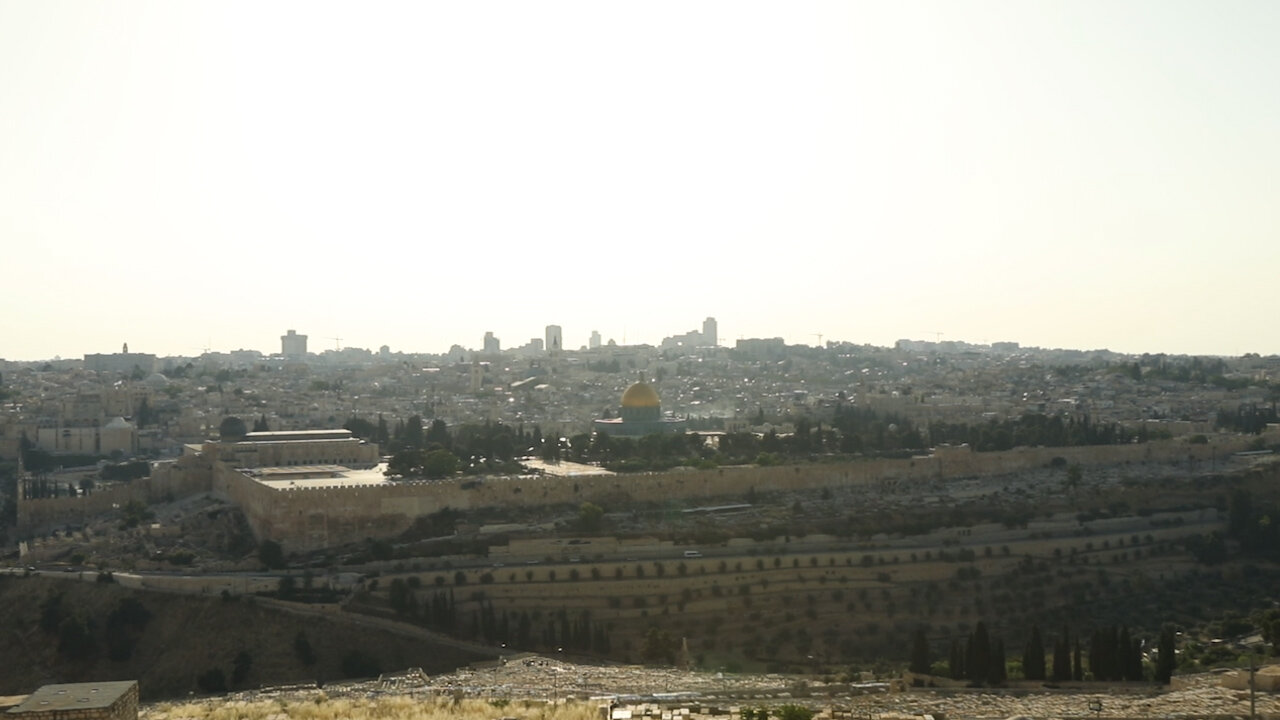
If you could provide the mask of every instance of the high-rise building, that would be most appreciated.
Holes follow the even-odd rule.
[[[562,335],[562,328],[558,325],[548,325],[545,329],[545,348],[547,352],[552,355],[559,355],[563,348]]]
[[[484,336],[483,343],[483,352],[486,354],[497,354],[501,352],[499,339],[495,337],[492,331],[487,331]]]
[[[307,354],[307,336],[297,334],[295,330],[289,329],[285,335],[281,336],[282,350],[282,355],[287,359],[303,359]]]
[[[588,347],[591,349],[597,349],[601,347],[601,336],[598,330],[592,330],[589,341]]]
[[[717,322],[714,317],[707,317],[704,321],[702,327],[702,343],[706,346],[718,346],[718,327]]]

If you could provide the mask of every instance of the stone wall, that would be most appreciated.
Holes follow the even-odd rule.
[[[150,477],[99,487],[89,494],[70,497],[31,499],[23,496],[20,487],[17,502],[17,528],[19,537],[34,537],[68,525],[83,525],[89,518],[108,513],[133,501],[149,504],[211,490],[209,466],[197,456],[181,460],[153,463]]]
[[[882,459],[769,467],[744,467],[566,478],[550,476],[492,477],[363,485],[335,488],[273,489],[204,454],[187,455],[176,461],[154,463],[150,477],[104,488],[81,498],[18,499],[18,536],[31,537],[108,512],[133,500],[149,503],[210,491],[239,505],[257,538],[278,541],[292,552],[398,535],[408,529],[416,518],[447,508],[458,509],[575,505],[588,501],[608,507],[680,498],[690,504],[741,501],[753,493],[810,490],[853,484],[886,484],[1018,472],[1047,466],[1057,458],[1084,467],[1130,463],[1185,463],[1193,469],[1205,468],[1248,446],[1251,436],[1221,436],[1204,445],[1175,440],[1128,445],[1063,448],[1017,448],[1006,452],[976,453],[965,447],[939,447],[930,455],[907,459]]]
[[[966,448],[942,448],[928,457],[769,467],[720,468],[712,470],[565,478],[550,476],[495,477],[426,481],[316,489],[274,489],[230,468],[219,465],[213,485],[242,508],[257,538],[279,541],[288,551],[305,551],[330,546],[398,535],[410,527],[416,518],[447,508],[466,510],[485,507],[575,506],[587,500],[607,507],[680,498],[688,503],[740,501],[753,492],[811,490],[853,484],[884,484],[1005,473],[1045,467],[1056,458],[1084,467],[1130,463],[1211,463],[1245,447],[1250,438],[1223,437],[1210,444],[1193,445],[1179,440],[1132,445],[1071,448],[1021,448],[1001,453],[975,453]]]

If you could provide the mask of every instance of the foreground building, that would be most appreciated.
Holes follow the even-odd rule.
[[[6,712],[6,720],[136,720],[138,716],[139,687],[137,681],[98,682],[46,685]]]

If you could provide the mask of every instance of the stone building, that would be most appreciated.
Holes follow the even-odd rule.
[[[6,712],[6,720],[136,720],[138,716],[139,689],[137,681],[112,681],[106,682],[46,685]]]
[[[663,417],[660,398],[654,388],[645,382],[642,377],[640,381],[633,384],[622,394],[620,417],[595,420],[592,426],[596,431],[614,436],[625,436],[636,437],[660,433],[681,433],[685,431],[687,423],[683,420]]]
[[[318,430],[250,432],[237,442],[208,442],[197,450],[209,457],[237,467],[278,467],[304,465],[338,465],[355,468],[367,468],[376,465],[380,459],[378,445],[361,440],[345,429]],[[188,453],[196,451],[194,447],[188,446]]]

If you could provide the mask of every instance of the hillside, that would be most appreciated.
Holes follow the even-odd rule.
[[[704,552],[688,558],[677,545],[664,556],[613,560],[588,555],[569,562],[550,557],[483,569],[439,567],[382,578],[375,591],[358,596],[351,608],[377,615],[395,615],[466,638],[542,652],[588,653],[624,662],[675,663],[685,642],[694,666],[803,671],[879,662],[905,663],[913,631],[924,628],[935,658],[944,658],[951,641],[962,641],[981,621],[1018,654],[1033,624],[1054,637],[1065,627],[1074,639],[1106,626],[1125,625],[1152,641],[1165,621],[1191,628],[1219,619],[1228,611],[1244,616],[1273,602],[1280,565],[1256,556],[1230,560],[1221,539],[1230,531],[1226,497],[1245,489],[1269,507],[1276,496],[1276,467],[1234,474],[1190,477],[1155,471],[1144,477],[1128,467],[1115,481],[1089,483],[1076,499],[1056,485],[1001,486],[1005,500],[977,484],[969,492],[973,500],[948,506],[965,524],[935,526],[925,533],[814,539],[802,535],[698,545]],[[869,516],[865,524],[884,523],[894,499],[884,492],[874,503],[852,503],[837,491],[831,498],[790,495],[773,500],[775,510],[823,505]],[[991,522],[1016,507],[1038,510],[1004,522]],[[904,491],[897,503],[920,499]],[[1223,546],[1221,558],[1211,552],[1214,541]],[[805,525],[793,512],[792,528]],[[960,482],[946,488],[957,494]]]
[[[217,597],[194,597],[129,590],[112,583],[82,583],[57,578],[0,576],[0,658],[7,659],[0,674],[0,695],[25,693],[45,683],[138,678],[144,699],[181,697],[200,690],[196,677],[220,669],[230,689],[374,675],[381,671],[420,666],[429,673],[449,670],[482,657],[477,654],[380,629],[355,624],[355,619],[336,614],[333,619],[292,614],[249,598],[227,601]],[[313,657],[295,646],[301,632]],[[42,630],[42,620],[53,630]]]

